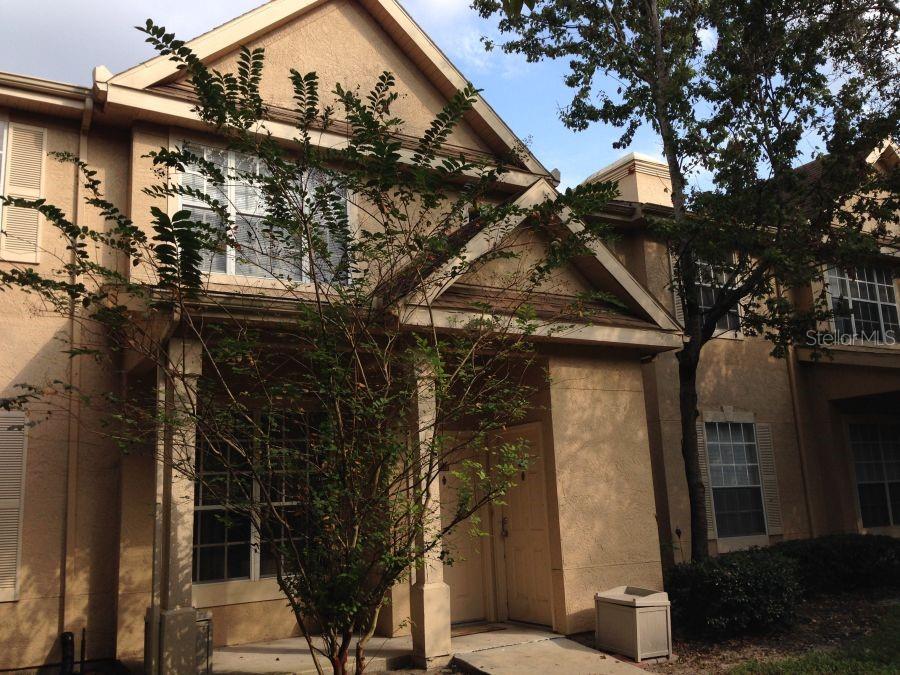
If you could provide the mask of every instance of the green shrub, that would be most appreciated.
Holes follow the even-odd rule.
[[[794,618],[796,604],[800,596],[796,561],[764,549],[752,549],[722,555],[698,562],[684,563],[671,568],[666,574],[666,587],[672,603],[673,625],[679,630],[696,637],[723,637],[767,631],[790,624]]]
[[[819,595],[866,589],[889,588],[900,588],[900,539],[876,535],[842,534],[804,540],[793,540],[780,543],[769,549],[797,561],[799,578],[804,594],[809,595]]]

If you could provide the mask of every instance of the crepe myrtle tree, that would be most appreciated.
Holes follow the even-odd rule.
[[[157,457],[196,485],[200,515],[195,579],[247,576],[251,547],[256,549],[261,572],[274,575],[322,672],[328,662],[335,673],[346,673],[354,635],[356,672],[364,671],[366,645],[389,590],[429,557],[453,563],[445,535],[458,526],[479,533],[478,509],[501,498],[530,458],[525,443],[497,441],[499,430],[524,418],[532,392],[523,375],[535,358],[533,338],[568,330],[572,316],[589,323],[592,312],[616,310],[610,298],[587,293],[551,315],[535,309],[553,271],[603,233],[593,226],[567,236],[562,214],[587,214],[613,196],[609,184],[568,190],[554,201],[520,204],[496,197],[507,165],[445,152],[445,143],[479,95],[470,85],[454,95],[421,135],[413,138],[391,110],[401,94],[386,71],[367,93],[337,85],[324,105],[315,73],[290,72],[294,107],[271,110],[260,91],[265,52],[242,48],[234,73],[211,70],[180,40],[149,20],[142,30],[153,47],[183,68],[193,89],[196,114],[225,145],[216,149],[183,143],[149,152],[156,178],[142,190],[159,202],[149,213],[127,215],[105,197],[95,169],[71,154],[56,155],[78,169],[88,206],[101,215],[102,227],[86,227],[46,201],[3,197],[4,205],[38,210],[68,244],[67,255],[52,271],[19,266],[0,270],[2,288],[30,291],[95,337],[68,345],[69,357],[114,363],[136,356],[166,372],[175,404],[156,407],[151,389],[98,398],[67,383],[24,383],[17,395],[0,401],[5,409],[27,406],[50,392],[104,410],[105,432],[127,451],[153,446],[159,429],[169,429],[174,449]],[[504,263],[487,296],[442,325],[435,321],[434,291],[493,260]],[[549,253],[540,260],[519,258],[513,228],[523,220],[550,239]],[[167,353],[170,334],[201,346],[201,372],[188,373]],[[445,470],[456,475],[454,494],[435,499],[437,481]],[[293,126],[293,141],[275,138],[268,125],[273,118]],[[468,253],[467,242],[480,233],[491,243],[478,260]],[[218,558],[204,558],[206,543],[239,542]],[[325,133],[343,137],[339,145],[318,142]]]
[[[774,355],[782,356],[831,313],[822,279],[826,267],[849,268],[896,248],[898,170],[872,160],[897,135],[900,113],[900,59],[898,53],[898,9],[892,0],[524,0],[474,0],[473,6],[485,18],[499,13],[503,51],[523,54],[528,60],[567,59],[566,84],[574,90],[571,102],[560,114],[565,125],[579,131],[598,121],[623,129],[613,147],[626,148],[645,124],[657,134],[671,178],[671,216],[651,221],[651,231],[667,244],[673,263],[673,285],[684,316],[684,346],[678,353],[682,449],[691,510],[692,558],[707,558],[706,489],[701,474],[696,427],[698,415],[697,377],[704,346],[726,331],[740,330],[772,340]],[[806,288],[822,289],[810,300]]]

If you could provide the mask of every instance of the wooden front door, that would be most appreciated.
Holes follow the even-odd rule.
[[[527,470],[518,474],[515,485],[504,498],[505,503],[500,509],[500,537],[505,575],[506,599],[509,619],[544,625],[552,625],[551,594],[551,570],[545,489],[544,459],[541,440],[541,428],[538,423],[510,429],[503,434],[503,440],[509,442],[524,438],[529,442],[529,453],[532,457]]]

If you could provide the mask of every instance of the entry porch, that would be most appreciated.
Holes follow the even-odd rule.
[[[528,416],[506,432],[512,439],[526,437],[533,459],[503,503],[489,506],[481,516],[482,536],[476,537],[459,527],[449,543],[457,563],[447,566],[431,558],[408,580],[394,588],[381,614],[371,656],[381,649],[413,656],[416,665],[438,666],[447,661],[470,641],[503,639],[514,634],[508,628],[493,634],[451,637],[452,626],[473,622],[526,622],[547,639],[593,629],[593,593],[623,584],[660,588],[662,580],[641,365],[647,349],[568,344],[562,347],[546,346],[533,375],[534,399]],[[199,609],[211,614],[217,659],[234,658],[234,653],[272,653],[274,641],[287,638],[287,658],[303,645],[283,596],[250,545],[251,572],[236,579],[198,579],[197,551],[207,545],[196,536],[199,502],[192,482],[171,468],[178,462],[195,462],[194,437],[162,431],[153,452],[123,462],[122,493],[130,495],[128,508],[123,507],[119,616],[119,659],[136,665],[143,661],[148,672],[175,671],[196,659],[196,622]],[[188,339],[172,338],[169,345],[171,362],[189,377],[173,378],[158,370],[129,382],[156,392],[156,400],[174,411],[190,402],[190,376],[199,376],[205,364],[199,346]],[[444,508],[452,509],[454,469],[447,466],[432,497]],[[274,672],[303,672],[279,668]]]
[[[456,665],[491,673],[546,673],[550,672],[587,673],[594,675],[641,673],[639,668],[584,646],[545,629],[523,624],[464,624],[455,628],[451,640],[451,648]],[[296,637],[279,640],[216,649],[213,658],[213,672],[248,675],[282,673],[301,675],[314,674],[316,670],[304,639]],[[376,637],[370,640],[368,673],[409,668],[413,663],[413,648],[411,636],[392,638]]]

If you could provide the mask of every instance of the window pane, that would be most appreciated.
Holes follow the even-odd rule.
[[[212,547],[195,549],[195,557],[197,560],[197,571],[195,581],[212,581],[225,579],[225,549],[222,547]]]
[[[231,545],[228,547],[227,560],[227,579],[233,579],[246,578],[250,576],[250,558],[251,548],[248,543],[244,545]]]
[[[195,537],[199,544],[216,544],[225,542],[227,530],[219,511],[199,511],[195,520],[196,525],[199,529],[199,533],[195,533]]]
[[[766,533],[764,513],[762,504],[761,491],[754,487],[733,487],[731,488],[717,488],[713,489],[714,506],[717,530],[720,537],[730,537],[760,535]]]
[[[880,484],[862,484],[858,485],[861,516],[864,527],[872,527],[887,526],[891,524],[889,515],[886,489],[884,483]]]

